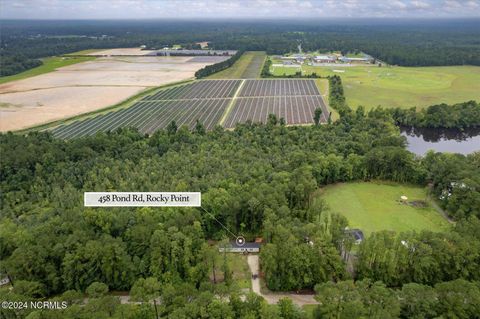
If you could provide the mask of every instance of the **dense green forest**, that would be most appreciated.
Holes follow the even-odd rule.
[[[157,48],[179,44],[187,48],[195,47],[196,41],[209,41],[212,49],[230,49],[254,51],[265,51],[269,54],[279,54],[297,51],[297,45],[301,44],[304,51],[323,51],[338,50],[344,52],[363,51],[389,64],[408,66],[451,65],[480,65],[480,21],[475,19],[451,20],[405,20],[401,21],[373,20],[337,20],[318,21],[308,20],[262,21],[235,20],[191,21],[168,20],[158,21],[153,20],[141,21],[34,21],[6,20],[1,22],[2,34],[0,40],[1,76],[20,72],[35,65],[38,58],[69,53],[86,49],[122,47],[131,47],[145,45],[149,48]]]
[[[390,304],[382,299],[401,292],[416,284],[427,293],[440,295],[452,285],[473,298],[477,298],[480,278],[480,222],[480,178],[479,153],[466,156],[455,154],[430,153],[422,159],[405,150],[405,141],[391,116],[384,112],[347,111],[334,124],[308,127],[286,127],[273,119],[266,125],[247,123],[230,132],[219,128],[207,133],[200,125],[192,132],[185,128],[171,128],[146,137],[130,129],[67,141],[55,139],[47,133],[34,133],[24,136],[9,133],[0,135],[1,171],[0,272],[8,274],[15,286],[12,291],[0,290],[3,299],[16,300],[57,296],[57,300],[70,300],[75,305],[62,312],[43,311],[43,318],[73,317],[77,311],[87,318],[94,313],[97,318],[152,318],[152,305],[119,305],[115,298],[105,294],[107,290],[127,290],[139,301],[159,297],[161,302],[157,310],[163,316],[172,318],[199,317],[205,312],[211,317],[278,318],[280,310],[301,315],[300,311],[286,301],[284,308],[270,308],[257,296],[251,295],[244,302],[235,297],[236,292],[226,274],[224,283],[214,285],[210,278],[217,249],[206,240],[225,240],[225,230],[203,210],[192,208],[83,208],[83,191],[202,191],[202,207],[229,228],[248,237],[263,236],[266,242],[261,254],[261,263],[267,285],[271,290],[312,289],[341,291],[349,279],[364,280],[356,284],[361,297],[377,299],[380,306],[374,308],[368,300],[352,301],[363,305],[359,310],[370,314],[389,310]],[[337,182],[377,179],[426,185],[430,183],[442,206],[458,223],[454,230],[444,233],[375,233],[360,244],[354,275],[348,271],[342,254],[348,246],[343,230],[347,223],[344,217],[329,214],[322,203],[312,204],[311,195],[318,187]],[[457,306],[465,308],[459,318],[467,318],[478,309],[436,300],[431,313],[446,314]],[[399,301],[395,298],[393,318],[423,306],[420,300]],[[92,297],[87,307],[80,306],[84,293]],[[211,296],[232,295],[227,303]],[[323,318],[326,307],[319,307],[319,318]],[[398,258],[377,259],[376,255],[393,256]],[[361,293],[367,284],[372,295]],[[3,311],[7,318],[16,318],[11,312]],[[456,280],[465,280],[472,283],[460,284]]]
[[[69,306],[63,310],[0,310],[2,318],[260,318],[306,318],[306,313],[285,298],[276,306],[268,305],[263,298],[251,293],[242,298],[225,258],[219,265],[217,243],[231,239],[218,221],[236,233],[242,233],[250,240],[258,236],[265,238],[260,257],[263,279],[270,291],[314,290],[321,305],[315,308],[313,318],[480,318],[480,152],[467,155],[428,152],[423,158],[408,152],[397,125],[425,127],[464,128],[479,126],[479,104],[473,101],[452,105],[434,105],[422,111],[378,108],[366,113],[361,106],[354,111],[346,104],[340,76],[331,76],[329,80],[329,104],[340,113],[340,120],[324,125],[286,127],[283,120],[270,116],[267,124],[245,123],[230,131],[217,127],[208,133],[199,122],[193,132],[172,122],[166,130],[146,136],[128,128],[67,141],[53,138],[49,133],[0,134],[0,275],[9,277],[14,289],[0,288],[0,300],[44,300],[67,301]],[[231,48],[266,49],[274,53],[286,48],[294,50],[299,40],[304,48],[341,45],[326,37],[318,40],[315,32],[341,33],[336,25],[296,24],[296,33],[282,31],[288,24],[272,27],[267,21],[253,27],[237,22],[223,39],[214,28],[219,22],[203,22],[191,32],[192,26],[166,26],[160,34],[154,21],[141,26],[131,21],[120,28],[116,22],[63,22],[63,29],[48,21],[40,25],[11,21],[6,24],[6,37],[2,37],[2,60],[15,59],[20,64],[46,55],[59,54],[95,47],[115,47],[144,44],[154,46],[210,40],[215,48]],[[345,232],[348,222],[345,217],[330,213],[323,200],[313,201],[313,194],[321,187],[332,183],[379,180],[428,186],[431,194],[455,225],[443,232],[375,232],[357,246]],[[202,208],[84,208],[83,191],[130,191],[202,191]],[[451,25],[444,37],[453,36],[444,54],[437,54],[434,61],[456,64],[465,56],[449,56],[449,50],[471,40],[457,34],[473,33],[468,22],[465,27]],[[374,30],[361,25],[345,25],[350,37],[358,30],[390,33],[392,26]],[[370,36],[366,33],[352,40],[345,35],[341,47],[354,49]],[[127,291],[134,303],[123,304],[111,293]],[[438,31],[427,23],[415,39]],[[400,33],[412,28],[401,24],[393,28]],[[413,45],[413,39],[386,47]],[[409,53],[401,51],[396,58],[407,59]],[[435,34],[430,45],[438,50],[436,39]],[[99,23],[107,35],[97,32]],[[466,50],[472,60],[479,57]],[[24,50],[20,59],[15,53]]]
[[[450,105],[445,104],[433,105],[421,110],[418,112],[415,107],[410,109],[393,108],[385,110],[391,114],[398,125],[418,127],[439,128],[456,128],[460,129],[471,128],[480,126],[480,104],[475,101],[469,101],[467,102]],[[382,112],[381,107],[374,111]]]

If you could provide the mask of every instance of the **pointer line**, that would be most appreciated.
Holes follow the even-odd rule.
[[[236,238],[239,236],[236,235],[232,232],[224,225],[212,214],[202,207],[200,205],[200,209],[201,208],[214,219],[228,232],[231,234]]]

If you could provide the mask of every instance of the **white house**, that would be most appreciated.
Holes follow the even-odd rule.
[[[231,242],[225,246],[219,246],[219,252],[223,252],[242,253],[258,253],[260,250],[261,243],[251,242],[246,242],[242,245],[238,245],[236,241]]]

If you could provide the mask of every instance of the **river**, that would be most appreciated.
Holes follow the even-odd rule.
[[[443,129],[421,128],[401,127],[401,135],[405,136],[408,143],[407,149],[412,152],[418,155],[424,155],[429,150],[433,150],[437,152],[445,152],[465,154],[469,154],[480,150],[480,127],[462,130],[454,129]]]

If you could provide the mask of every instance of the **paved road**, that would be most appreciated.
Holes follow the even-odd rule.
[[[292,293],[279,293],[281,294],[274,293],[262,294],[260,286],[260,278],[255,279],[251,278],[253,292],[261,296],[270,304],[276,304],[282,298],[289,297],[296,305],[301,306],[309,304],[319,304],[314,298],[315,295],[303,295]],[[259,259],[258,255],[248,255],[247,260],[250,270],[254,274],[259,274]]]

